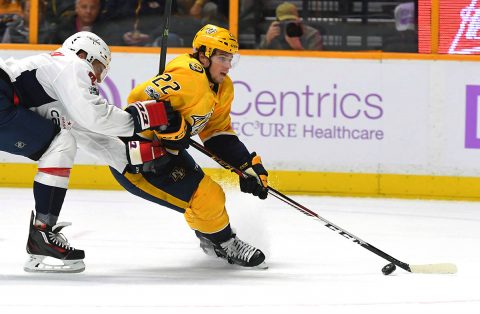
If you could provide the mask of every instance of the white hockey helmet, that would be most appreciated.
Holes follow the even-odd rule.
[[[100,81],[103,81],[107,74],[109,69],[109,65],[111,60],[111,54],[110,50],[108,46],[100,37],[93,33],[86,31],[82,31],[76,33],[65,40],[62,47],[70,50],[77,54],[81,51],[84,51],[87,55],[85,60],[89,63],[93,70],[93,61],[97,60],[102,63],[105,67],[101,74]]]

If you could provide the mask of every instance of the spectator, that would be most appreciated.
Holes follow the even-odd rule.
[[[17,14],[21,15],[22,13],[22,9],[21,4],[19,0],[0,0],[0,13],[1,15],[6,14]]]
[[[259,49],[294,50],[322,50],[322,45],[321,36],[318,30],[303,23],[299,17],[297,7],[293,4],[289,2],[285,2],[277,6],[276,11],[276,16],[277,20],[271,23],[264,38],[260,44]]]
[[[219,14],[219,9],[217,4],[213,2],[208,2],[203,6],[201,16],[201,23],[202,25],[213,24],[224,28],[228,28],[228,19],[221,14]]]
[[[62,43],[70,36],[80,31],[87,31],[92,32],[103,38],[108,45],[121,45],[121,39],[118,33],[118,28],[115,23],[102,23],[99,17],[100,14],[101,4],[100,0],[76,0],[75,5],[75,11],[72,15],[65,17],[59,22],[57,31],[54,39],[54,43]]]
[[[201,18],[202,13],[202,9],[203,7],[207,1],[205,0],[196,0],[190,9],[190,15],[197,18]]]
[[[14,22],[23,17],[23,11],[19,0],[0,0],[0,36],[4,36],[3,35],[6,29],[8,23]]]
[[[151,45],[155,37],[152,33],[159,27],[163,25],[163,16],[165,4],[165,0],[148,0],[144,1],[132,0],[108,0],[105,5],[105,9],[104,16],[107,21],[115,21],[121,25],[122,41],[122,45],[141,46]],[[176,1],[172,1],[172,14],[177,13],[177,6]]]
[[[187,16],[191,14],[189,13],[192,6],[195,1],[196,0],[176,0],[177,8],[177,13],[178,15]]]
[[[195,0],[189,11],[190,15],[199,19],[205,18],[205,7],[207,7],[207,11],[213,7],[212,4],[214,4],[217,10],[220,14],[216,15],[218,19],[228,21],[229,11],[229,1],[225,0],[216,0],[212,1],[206,0]]]
[[[57,23],[63,19],[67,16],[74,14],[76,0],[40,0],[40,2],[44,2],[46,7],[45,18],[51,23]]]
[[[416,15],[414,2],[399,3],[395,8],[394,13],[396,33],[389,37],[386,37],[383,46],[383,51],[390,52],[418,52],[418,35],[416,29],[416,23],[415,19]]]
[[[136,0],[106,0],[105,4],[104,15],[105,20],[117,20],[131,18],[137,15],[141,16],[152,15],[160,16],[164,13],[165,0],[146,0],[142,1]],[[172,13],[176,13],[176,1],[174,0],[172,3]]]
[[[7,23],[7,29],[6,29],[2,39],[2,43],[29,43],[29,28],[30,6],[30,0],[24,0],[22,4],[24,13],[23,17],[19,17],[15,19],[11,22]],[[38,39],[38,43],[51,44],[53,39],[53,35],[55,32],[55,25],[52,23],[50,23],[44,19],[45,9],[45,1],[39,1],[39,20]]]
[[[265,32],[265,21],[266,3],[270,0],[243,0],[239,2],[238,24],[239,36],[239,45],[244,49],[254,49],[258,47]]]
[[[184,7],[185,3],[179,3],[179,8],[181,8],[183,12],[187,12],[187,15],[179,13],[179,14],[170,19],[170,23],[168,40],[167,45],[173,47],[181,47],[190,46],[196,32],[200,29],[202,25],[199,19],[196,18],[189,15],[188,11],[184,11],[190,6],[185,6]],[[149,34],[153,41],[152,46],[160,46],[161,41],[163,32],[163,22],[161,23],[157,23],[157,27],[152,30]]]

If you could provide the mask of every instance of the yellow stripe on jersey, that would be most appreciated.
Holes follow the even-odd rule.
[[[157,198],[165,201],[176,206],[184,209],[188,207],[189,203],[177,198],[153,185],[144,178],[142,174],[134,174],[126,172],[124,175],[124,177],[139,189],[148,194]]]

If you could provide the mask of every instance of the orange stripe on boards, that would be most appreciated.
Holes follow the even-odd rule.
[[[379,60],[430,60],[435,61],[439,60],[446,61],[469,61],[476,62],[480,61],[480,55],[467,55],[429,54],[407,53],[399,53],[375,51],[342,52],[340,51],[301,51],[279,50],[244,50],[240,49],[240,55],[247,56],[278,57],[313,58],[325,58]],[[42,45],[20,44],[0,44],[1,50],[27,50],[38,51],[42,50],[49,51],[53,51],[60,47],[59,45]],[[115,53],[133,53],[158,54],[160,48],[156,47],[134,47],[112,46],[111,51]],[[187,48],[168,48],[168,54],[178,54],[191,53],[193,49]]]

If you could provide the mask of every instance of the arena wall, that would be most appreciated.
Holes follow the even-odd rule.
[[[480,157],[480,122],[478,108],[480,81],[478,77],[478,57],[368,53],[336,53],[320,52],[295,55],[291,53],[270,53],[246,51],[240,59],[239,65],[230,72],[236,93],[232,111],[233,126],[246,146],[260,155],[271,174],[272,185],[281,191],[293,193],[459,199],[480,199],[480,170],[477,165]],[[110,74],[100,91],[111,102],[123,107],[129,91],[133,86],[156,73],[158,66],[158,51],[141,51],[114,50]],[[105,164],[79,151],[70,184],[70,188],[118,189]],[[0,152],[0,186],[31,186],[36,166],[27,159]],[[216,178],[233,182],[236,178],[190,147],[198,163]],[[0,51],[0,58],[23,57],[40,51],[8,49]],[[172,49],[169,59],[189,50]]]

